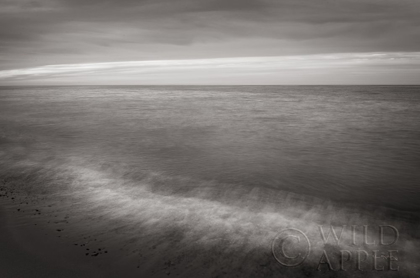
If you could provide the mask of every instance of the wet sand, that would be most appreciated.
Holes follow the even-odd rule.
[[[107,277],[96,262],[93,264],[80,256],[80,251],[73,247],[68,239],[62,239],[57,228],[55,235],[50,227],[43,226],[41,222],[33,219],[38,213],[33,209],[29,209],[30,205],[23,206],[14,204],[18,202],[18,197],[9,197],[15,199],[10,202],[1,201],[0,207],[0,277],[49,277],[53,278],[60,277]],[[31,217],[24,213],[25,210],[34,212]]]
[[[65,243],[56,240],[51,236],[43,235],[40,229],[30,229],[17,226],[17,222],[6,215],[4,207],[0,211],[0,233],[1,237],[0,244],[0,276],[3,277],[89,277],[99,277],[94,274],[95,272],[78,263],[68,260],[69,255],[73,250],[68,249]]]
[[[122,259],[122,254],[115,248],[104,248],[99,239],[88,235],[82,236],[78,230],[81,226],[69,216],[73,213],[68,211],[64,214],[57,203],[51,203],[45,204],[45,199],[37,200],[19,192],[2,188],[0,195],[0,277],[49,277],[53,278],[60,277],[138,277],[138,270],[133,266],[133,262],[128,259]],[[109,236],[107,241],[110,246],[115,245]],[[131,264],[131,269],[124,264]]]

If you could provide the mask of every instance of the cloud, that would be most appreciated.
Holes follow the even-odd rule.
[[[305,81],[320,83],[334,84],[334,80],[350,80],[363,74],[367,80],[373,77],[386,82],[390,74],[397,78],[404,74],[408,79],[420,73],[420,52],[415,53],[353,53],[289,56],[267,57],[248,57],[176,60],[133,61],[123,62],[91,63],[56,65],[51,65],[32,68],[0,71],[0,81],[11,84],[32,84],[40,82],[53,84],[58,80],[67,84],[75,83],[80,84],[120,84],[125,82],[131,84],[187,84],[195,81],[199,84],[215,84],[226,77],[231,77],[233,82],[258,82],[276,84],[286,84]],[[414,78],[410,83],[416,83]],[[249,76],[255,78],[250,81]],[[261,80],[261,74],[265,76]]]
[[[83,1],[77,0],[0,0],[0,70],[35,67],[51,64],[71,64],[147,60],[173,60],[246,57],[305,55],[333,53],[420,52],[420,2],[409,0],[321,0],[317,1],[295,0],[153,0]]]

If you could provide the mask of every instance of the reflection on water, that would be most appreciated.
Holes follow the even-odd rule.
[[[58,161],[75,158],[97,165],[107,165],[106,172],[134,180],[142,180],[145,172],[157,172],[166,177],[184,177],[225,186],[238,184],[256,188],[264,187],[340,201],[386,206],[408,210],[419,210],[420,153],[420,86],[297,86],[161,87],[125,87],[3,87],[0,91],[0,141],[2,161],[30,158],[36,161]]]

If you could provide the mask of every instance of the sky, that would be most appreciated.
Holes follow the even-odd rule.
[[[71,0],[0,0],[0,85],[219,85],[248,85],[373,84],[420,84],[420,0]]]

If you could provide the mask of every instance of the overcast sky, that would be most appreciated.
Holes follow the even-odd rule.
[[[101,0],[0,0],[0,85],[97,84],[420,84],[420,0]]]

